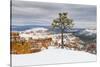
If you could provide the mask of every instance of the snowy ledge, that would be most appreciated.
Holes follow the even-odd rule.
[[[27,65],[25,66],[30,65],[39,65],[52,64],[67,63],[83,62],[88,62],[92,61],[90,62],[96,61],[96,55],[92,54],[82,51],[76,51],[64,49],[57,48],[51,47],[48,48],[50,49],[46,49],[40,52],[36,53],[29,54],[19,55],[12,55],[12,66],[21,66],[25,65],[23,66]]]

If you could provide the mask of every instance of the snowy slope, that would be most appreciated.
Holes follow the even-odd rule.
[[[31,54],[17,55],[12,55],[12,65],[15,66],[31,65],[36,65],[51,64],[66,63],[83,62],[96,61],[96,55],[91,54],[81,51],[75,51],[64,49],[56,48],[52,47],[48,47],[50,48],[46,50],[46,49],[40,52]]]
[[[31,32],[31,31],[35,32],[40,31],[47,31],[48,29],[47,28],[39,27],[38,28],[34,28],[24,31],[25,32]]]
[[[95,35],[96,34],[96,30],[91,30],[87,29],[82,31],[78,34],[88,36]]]
[[[47,35],[50,33],[46,31],[48,31],[48,29],[46,28],[40,27],[42,28],[38,27],[40,28],[34,28],[24,31],[19,34],[19,36],[25,38],[27,40],[30,38],[36,39],[43,38],[49,38],[51,36]]]

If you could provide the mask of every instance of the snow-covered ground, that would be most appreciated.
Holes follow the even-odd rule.
[[[96,55],[92,54],[82,51],[76,51],[65,49],[58,48],[52,47],[47,48],[49,49],[45,49],[40,52],[36,53],[29,54],[13,55],[12,53],[12,64],[13,66],[17,66],[32,65],[37,65],[52,64],[64,63],[68,63],[83,62],[96,61]],[[62,34],[52,34],[48,35],[47,29],[43,28],[35,28],[37,29],[32,29],[24,31],[24,33],[20,33],[20,36],[26,38],[24,39],[29,39],[27,38],[32,37],[33,39],[44,38],[52,37],[54,39],[60,35]],[[95,29],[94,31],[90,30],[86,30],[84,31],[79,33],[80,35],[82,34],[91,35],[96,33]],[[74,37],[76,37],[71,35],[73,34],[63,34],[65,35],[70,39]],[[41,32],[36,32],[39,31]],[[28,35],[27,33],[28,31]]]
[[[48,29],[44,28],[40,27],[42,28],[34,28],[27,30],[26,30],[22,32],[20,32],[19,36],[25,38],[27,40],[30,38],[35,39],[44,38],[42,39],[51,37],[51,35],[49,35]]]
[[[12,55],[12,64],[13,66],[17,66],[32,65],[38,65],[51,64],[66,63],[70,63],[81,62],[85,62],[96,61],[96,55],[91,54],[83,51],[76,51],[65,49],[50,47],[48,48],[50,49],[45,49],[40,52],[36,53],[29,54],[19,55]]]
[[[84,30],[80,32],[79,31],[79,35],[83,35],[81,34],[88,36],[90,36],[96,34],[98,32],[95,30],[86,29]]]

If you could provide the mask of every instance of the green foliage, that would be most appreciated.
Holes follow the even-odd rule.
[[[68,29],[72,28],[74,24],[72,22],[74,21],[68,17],[68,13],[59,13],[59,17],[53,20],[52,25],[53,29],[54,28],[67,29]]]
[[[53,20],[52,25],[53,28],[59,28],[61,31],[62,42],[61,40],[62,44],[61,48],[64,48],[63,35],[65,29],[71,29],[72,28],[74,24],[72,22],[74,21],[68,17],[68,13],[59,13],[59,17]]]

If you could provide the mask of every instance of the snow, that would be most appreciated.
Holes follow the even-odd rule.
[[[45,49],[40,52],[37,53],[27,54],[16,55],[12,54],[12,66],[17,66],[32,65],[37,65],[52,64],[67,63],[84,62],[95,61],[96,61],[96,55],[92,54],[82,51],[77,51],[69,50],[64,48],[64,49],[52,47],[49,47],[49,49]]]
[[[50,38],[52,36],[48,35],[38,34],[35,35],[30,33],[31,34],[21,34],[18,36],[25,38],[27,40],[30,38],[35,39],[44,38],[42,39],[46,38]]]
[[[22,32],[24,33],[20,33],[19,36],[25,38],[27,40],[30,38],[35,39],[44,38],[42,39],[46,38],[50,38],[52,36],[47,34],[50,33],[46,31],[48,31],[48,29],[41,27],[38,28],[34,28],[24,31]],[[39,31],[41,32],[38,32]]]
[[[98,31],[94,30],[87,29],[85,30],[91,33],[96,33]]]
[[[58,48],[52,47],[47,48],[49,49],[45,49],[40,52],[30,54],[26,54],[16,55],[12,54],[12,66],[17,66],[32,65],[37,65],[52,64],[66,63],[70,63],[83,62],[96,61],[96,55],[92,54],[82,51],[76,51],[65,49]],[[46,28],[35,28],[28,30],[24,31],[24,33],[20,33],[20,37],[24,37],[27,41],[31,36],[33,39],[46,38],[52,37],[54,41],[58,36],[62,35],[60,34],[52,34],[48,35],[45,31],[47,31],[47,30]],[[86,30],[81,32],[80,33],[80,34],[84,34],[91,35],[94,33],[96,33],[95,29],[94,31],[92,30]],[[72,39],[76,37],[71,35],[73,34],[68,33],[70,34],[63,34],[65,35],[69,38],[67,39]],[[61,38],[58,38],[57,42],[58,41],[60,44],[61,42]],[[44,31],[40,33],[41,32],[37,33],[37,31]],[[25,33],[29,32],[28,33],[28,34]],[[65,42],[65,39],[64,40]]]
[[[41,27],[37,28],[33,28],[25,31],[25,32],[29,32],[34,31],[32,32],[43,31],[47,31],[48,29]]]
[[[96,30],[92,30],[86,29],[82,31],[78,34],[82,34],[89,35],[96,34]]]

